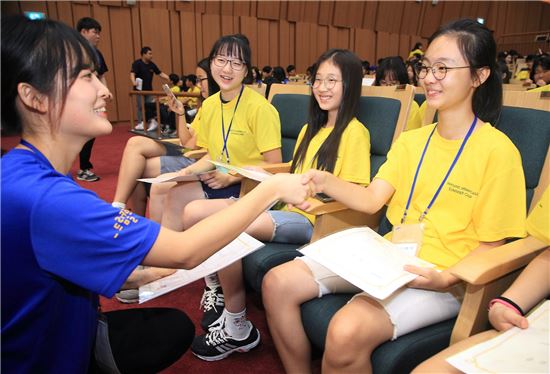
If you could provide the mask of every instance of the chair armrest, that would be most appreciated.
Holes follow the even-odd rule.
[[[509,273],[525,266],[543,249],[548,245],[532,236],[514,241],[498,247],[492,248],[484,252],[466,257],[450,269],[452,274],[470,284],[477,285],[482,285],[499,278]]]
[[[196,159],[200,159],[201,158],[207,154],[207,150],[205,149],[198,149],[200,150],[195,150],[189,151],[185,153],[184,154],[185,157]]]
[[[488,302],[506,290],[519,274],[523,268],[539,253],[546,248],[547,244],[531,236],[526,238],[517,240],[498,247],[492,248],[486,251],[474,254],[462,260],[450,270],[451,273],[466,282],[466,288],[460,311],[451,336],[451,345],[489,328],[487,308]]]
[[[290,170],[290,163],[275,163],[271,164],[264,164],[260,165],[261,168],[268,172],[273,174],[280,173],[288,173]]]

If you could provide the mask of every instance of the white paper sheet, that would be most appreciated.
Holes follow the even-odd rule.
[[[139,303],[142,303],[167,293],[197,280],[215,272],[227,266],[264,246],[264,244],[245,233],[242,233],[233,241],[210,257],[201,264],[194,268],[189,270],[179,270],[169,276],[150,283],[139,288]]]
[[[175,182],[198,181],[200,175],[206,173],[198,173],[198,174],[179,176],[175,176],[171,174],[162,174],[157,177],[153,178],[145,178],[137,179],[137,181],[154,184],[158,183]]]
[[[217,167],[235,172],[247,178],[261,182],[262,182],[274,174],[263,171],[254,170],[235,166],[233,165],[220,162],[211,160],[208,160]]]
[[[303,254],[313,259],[374,297],[380,299],[385,299],[402,286],[414,279],[416,275],[402,270],[405,264],[429,267],[435,266],[416,257],[408,255],[393,244],[368,227],[359,227],[345,230],[325,237],[300,249]]]
[[[448,362],[460,370],[469,373],[549,373],[550,339],[549,330],[550,312],[550,301],[546,301],[528,316],[529,326],[526,330],[514,327],[485,342],[481,343],[447,359]]]

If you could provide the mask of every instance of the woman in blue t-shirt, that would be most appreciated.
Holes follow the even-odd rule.
[[[193,268],[236,237],[265,209],[278,199],[299,204],[309,195],[309,186],[301,184],[300,176],[282,175],[271,178],[231,207],[184,232],[175,232],[128,211],[115,208],[92,192],[79,187],[67,174],[85,142],[97,136],[109,134],[113,128],[107,118],[106,105],[111,93],[99,80],[94,70],[96,63],[92,47],[76,31],[61,23],[49,20],[32,21],[20,16],[3,18],[1,26],[2,80],[2,129],[21,135],[21,143],[2,158],[1,178],[2,294],[2,368],[4,372],[31,373],[84,373],[97,367],[112,372],[158,372],[177,360],[189,346],[194,335],[193,324],[183,312],[166,308],[138,309],[106,313],[98,320],[98,294],[110,297],[122,287],[131,272],[140,264],[169,268]]]

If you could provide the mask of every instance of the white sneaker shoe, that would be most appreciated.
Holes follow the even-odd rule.
[[[154,118],[150,120],[148,126],[147,131],[153,131],[157,129],[158,127],[158,122]]]
[[[144,130],[144,126],[143,121],[139,122],[138,123],[134,128],[136,130]]]

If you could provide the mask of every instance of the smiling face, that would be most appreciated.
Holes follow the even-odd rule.
[[[107,101],[110,97],[110,93],[106,86],[102,84],[95,74],[88,69],[84,69],[78,75],[75,81],[69,88],[64,105],[63,111],[59,119],[59,131],[64,134],[74,136],[90,138],[108,134],[112,131],[112,126],[107,118],[106,105]]]
[[[333,63],[332,60],[326,60],[320,64],[314,79],[319,82],[317,87],[313,87],[313,93],[321,109],[329,112],[329,118],[333,117],[335,120],[343,95],[343,89],[342,74],[340,68]],[[327,88],[327,85],[331,85],[334,84],[333,88]]]
[[[439,80],[434,77],[433,72],[429,68],[427,75],[419,81],[426,91],[426,100],[430,106],[441,111],[458,106],[463,106],[471,111],[471,100],[474,92],[479,83],[473,80],[469,68],[447,70],[445,77]],[[462,56],[455,37],[447,35],[443,35],[436,38],[428,47],[424,56],[422,63],[427,66],[432,66],[435,64],[443,64],[447,67],[460,67],[470,65],[468,61]]]
[[[211,60],[210,65],[212,77],[220,87],[221,94],[224,100],[231,100],[239,94],[243,81],[247,74],[247,66],[239,57],[242,53],[238,54],[236,50],[230,51],[226,48],[222,46],[215,57]],[[241,66],[240,70],[233,68],[237,65]],[[235,60],[235,65],[230,62]]]

